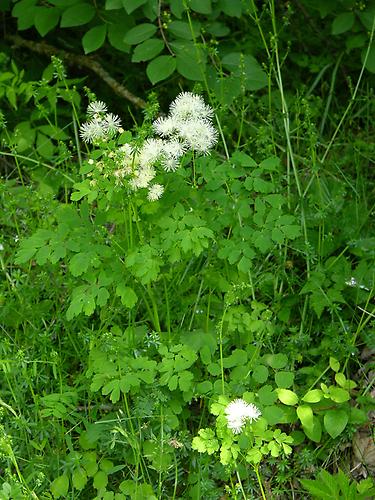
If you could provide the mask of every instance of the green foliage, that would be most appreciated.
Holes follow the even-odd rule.
[[[105,78],[125,95],[120,83],[142,98],[155,85],[144,111],[136,110],[102,85],[100,71],[93,79],[75,65],[73,80],[59,59],[29,58],[29,42],[20,51],[16,40],[2,42],[0,58],[0,207],[1,328],[0,363],[2,390],[0,401],[0,499],[73,498],[104,500],[178,498],[289,498],[296,494],[318,498],[371,498],[374,488],[370,479],[354,482],[340,470],[372,471],[372,444],[367,417],[371,407],[371,351],[374,341],[374,181],[369,164],[374,156],[372,115],[374,110],[371,74],[373,70],[373,1],[245,2],[239,0],[169,1],[137,0],[97,2],[74,0],[0,2],[9,35],[17,29],[26,40],[44,41],[103,66],[113,79]],[[219,139],[215,149],[200,155],[193,147],[179,156],[180,167],[165,169],[160,158],[151,162],[153,181],[165,190],[156,197],[134,184],[141,150],[156,136],[153,124],[179,92],[191,89],[213,108],[212,121]],[[82,142],[83,105],[100,100],[121,117],[122,127]],[[228,418],[229,404],[240,399],[257,413],[251,418]],[[99,112],[88,118],[103,126],[103,116]]]
[[[304,488],[314,499],[318,498],[335,499],[365,499],[370,497],[375,493],[374,482],[369,478],[358,483],[351,481],[345,473],[341,470],[336,474],[334,476],[323,470],[319,472],[316,480],[300,480]]]

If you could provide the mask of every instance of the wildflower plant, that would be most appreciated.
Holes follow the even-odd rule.
[[[199,452],[211,454],[220,451],[220,463],[232,469],[236,469],[240,460],[257,467],[263,458],[269,455],[277,457],[283,454],[288,455],[292,453],[292,448],[293,438],[278,429],[270,429],[266,419],[257,405],[246,400],[250,398],[252,394],[244,394],[244,397],[230,401],[226,396],[219,396],[217,402],[211,405],[211,413],[216,416],[216,423],[215,430],[211,428],[201,429],[193,440],[192,447]]]
[[[180,167],[182,157],[188,152],[193,152],[193,163],[196,155],[207,155],[217,142],[217,132],[212,123],[213,109],[205,103],[201,96],[188,92],[183,92],[171,103],[168,117],[159,118],[153,122],[152,129],[153,136],[149,137],[142,141],[141,137],[133,137],[121,128],[121,121],[118,116],[108,112],[106,104],[101,101],[92,101],[87,108],[88,121],[80,126],[80,135],[84,142],[99,147],[80,171],[88,177],[86,181],[76,184],[79,193],[73,194],[72,200],[79,200],[85,193],[89,194],[89,200],[93,201],[101,190],[113,192],[113,180],[116,187],[124,188],[130,196],[136,191],[146,189],[148,201],[156,201],[162,196],[165,188],[160,182],[154,182],[158,176],[175,172]],[[117,134],[121,134],[116,142]]]

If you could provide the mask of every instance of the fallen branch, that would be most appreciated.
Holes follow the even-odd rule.
[[[146,107],[146,102],[132,93],[125,87],[117,81],[103,68],[101,64],[92,58],[92,57],[74,54],[55,47],[44,42],[36,42],[24,39],[16,35],[8,35],[6,38],[11,41],[16,48],[21,47],[26,48],[32,51],[49,57],[53,56],[57,56],[67,64],[73,66],[81,66],[89,69],[99,76],[116,94],[131,102],[136,106],[142,109]]]

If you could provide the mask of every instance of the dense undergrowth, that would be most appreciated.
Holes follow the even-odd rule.
[[[373,443],[374,303],[375,271],[374,202],[374,2],[343,0],[290,2],[223,0],[108,0],[100,2],[73,0],[0,2],[4,38],[0,43],[1,222],[0,463],[0,499],[150,499],[299,498],[364,499],[374,497],[375,448]]]

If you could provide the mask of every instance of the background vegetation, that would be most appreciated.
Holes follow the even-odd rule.
[[[0,43],[1,232],[0,451],[0,499],[37,499],[286,498],[370,498],[374,496],[375,451],[373,441],[375,213],[374,145],[375,1],[343,0],[257,1],[233,0],[0,0],[2,39]],[[152,123],[182,90],[200,94],[213,108],[219,141],[209,156],[186,152],[176,173],[159,170],[157,179],[166,189],[159,201],[149,201],[143,191],[133,193],[116,178],[116,152],[127,142],[140,147],[152,133]],[[86,119],[86,105],[96,100],[105,101],[109,110],[121,117],[123,132],[104,143],[89,145],[80,140],[79,128]],[[257,405],[263,416],[237,436],[227,428],[223,410],[236,397]]]

